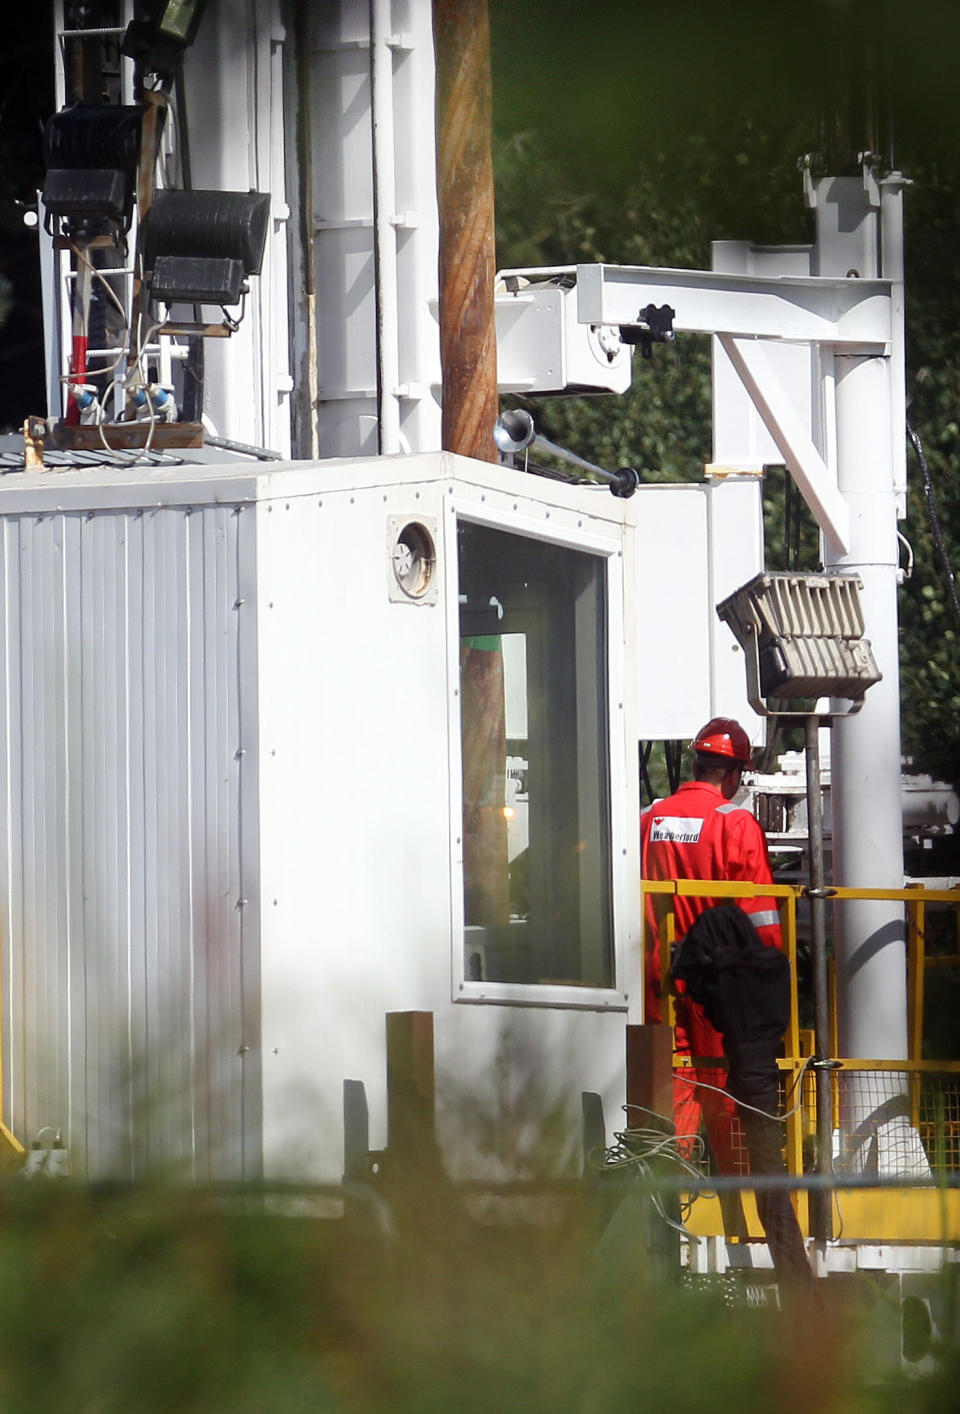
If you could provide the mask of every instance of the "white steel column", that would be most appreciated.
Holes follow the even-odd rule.
[[[834,350],[833,375],[838,489],[849,510],[849,550],[843,554],[825,542],[825,564],[861,575],[865,632],[884,678],[868,690],[860,713],[834,723],[832,748],[833,882],[849,887],[898,889],[903,887],[897,517],[904,495],[905,412],[903,391],[902,178],[894,172],[881,186],[865,165],[860,178],[826,178],[809,189],[817,219],[816,268],[819,276],[889,279],[891,338],[883,357],[872,350]],[[834,909],[839,1053],[848,1057],[897,1060],[908,1057],[906,935],[903,905],[890,900],[840,902]],[[840,1164],[848,1169],[921,1176],[930,1173],[923,1146],[911,1124],[904,1077],[896,1072],[867,1078],[862,1072],[846,1076],[841,1091]]]
[[[885,358],[839,354],[835,360],[839,489],[850,510],[850,553],[827,555],[828,565],[861,575],[865,630],[884,678],[869,690],[860,713],[837,721],[833,729],[832,784],[834,883],[850,887],[902,888],[903,876],[897,605],[897,521],[889,427],[889,363]],[[835,907],[840,1052],[848,1056],[896,1059],[907,1057],[907,1015],[904,914],[901,903],[851,900]]]

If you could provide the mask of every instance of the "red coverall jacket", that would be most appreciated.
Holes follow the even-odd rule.
[[[690,780],[669,798],[655,802],[641,816],[641,875],[646,880],[693,879],[772,883],[766,838],[751,811],[726,801],[717,785]],[[696,1004],[682,996],[678,998],[675,1049],[683,1055],[723,1056],[722,1040]],[[645,902],[645,1021],[662,1021],[660,943],[652,895]],[[730,1132],[734,1107],[725,1097],[713,1096],[711,1104],[704,1104],[705,1116],[719,1169],[736,1172]],[[773,897],[738,900],[766,944],[781,947],[779,914]],[[700,1108],[693,1085],[679,1076],[675,1085],[675,1119],[678,1135],[696,1133]],[[683,937],[697,916],[719,900],[679,896],[674,899],[677,940]],[[723,1085],[723,1072],[700,1072],[700,1078]]]

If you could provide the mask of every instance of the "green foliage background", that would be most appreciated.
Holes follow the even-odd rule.
[[[498,264],[501,268],[595,261],[709,269],[712,239],[748,239],[760,244],[789,244],[813,239],[796,162],[804,153],[829,151],[835,135],[824,114],[856,122],[854,98],[867,93],[887,157],[912,180],[905,199],[909,418],[926,454],[948,565],[960,556],[960,283],[955,270],[960,238],[960,144],[954,134],[950,47],[959,37],[957,8],[927,0],[912,5],[847,3],[765,6],[742,0],[715,7],[679,0],[666,12],[646,3],[607,6],[589,15],[563,0],[550,6],[531,0],[518,11],[491,0],[495,85]],[[645,480],[697,480],[711,457],[709,340],[684,335],[647,362],[636,358],[633,388],[625,396],[529,401],[540,430],[551,440],[609,469],[634,465]],[[904,750],[922,770],[960,783],[960,687],[949,573],[937,548],[917,458],[908,452],[910,484],[903,563],[914,562],[900,595]],[[819,555],[816,530],[805,508],[799,555],[784,544],[784,477],[774,471],[765,490],[768,565],[814,567]]]

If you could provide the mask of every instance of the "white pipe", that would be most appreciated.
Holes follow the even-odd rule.
[[[394,131],[393,54],[389,41],[392,31],[392,0],[371,0],[371,95],[373,146],[374,217],[377,294],[377,341],[380,454],[393,454],[400,451],[399,356],[395,154]]]
[[[891,433],[893,453],[893,482],[897,500],[897,510],[900,517],[906,516],[907,471],[904,414],[906,402],[906,358],[904,328],[905,304],[903,224],[903,189],[906,181],[898,171],[878,182],[880,194],[880,228],[881,276],[891,281],[892,325],[894,332],[890,354],[891,382]]]

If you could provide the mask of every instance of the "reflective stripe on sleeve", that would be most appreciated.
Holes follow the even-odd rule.
[[[780,915],[778,910],[774,909],[772,910],[755,911],[746,910],[751,921],[756,928],[780,924]]]

